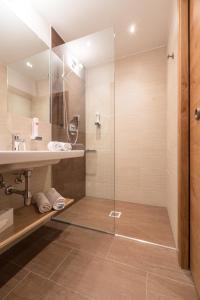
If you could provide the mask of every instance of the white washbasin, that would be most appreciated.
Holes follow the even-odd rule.
[[[69,151],[59,151],[61,152],[55,151],[4,151],[0,151],[0,172],[5,172],[13,170],[33,168],[43,166],[55,164],[59,162],[60,160],[65,159],[80,157],[84,157],[84,150],[73,150]]]

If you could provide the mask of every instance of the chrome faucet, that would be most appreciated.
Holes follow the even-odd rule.
[[[24,151],[26,150],[25,139],[20,138],[19,134],[13,134],[12,137],[12,150],[15,151]]]

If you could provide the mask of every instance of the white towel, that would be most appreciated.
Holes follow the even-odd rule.
[[[48,199],[54,210],[62,210],[65,206],[65,198],[60,195],[55,189],[56,188],[52,188],[47,191],[46,196]]]
[[[52,141],[48,143],[48,150],[51,151],[71,151],[72,149],[72,145],[69,143],[60,142],[56,141]]]
[[[39,193],[34,194],[32,198],[32,203],[36,204],[38,208],[40,213],[44,213],[50,211],[52,208],[52,206],[47,198],[44,193],[39,192]]]

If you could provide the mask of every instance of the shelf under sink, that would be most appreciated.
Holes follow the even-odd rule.
[[[15,210],[14,211],[14,221],[13,225],[6,229],[4,232],[0,233],[0,254],[7,250],[8,249],[12,246],[47,222],[54,216],[55,216],[61,212],[62,211],[56,211],[52,210],[48,212],[43,214],[39,213],[37,208],[33,205],[27,207],[27,206],[19,208]],[[74,200],[72,199],[67,199],[66,197],[65,202],[65,206],[64,210],[66,209],[73,204]]]

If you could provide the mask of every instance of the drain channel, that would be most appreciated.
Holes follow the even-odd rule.
[[[120,212],[115,211],[111,211],[109,215],[109,217],[118,218],[120,218],[122,213]]]

